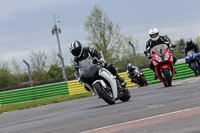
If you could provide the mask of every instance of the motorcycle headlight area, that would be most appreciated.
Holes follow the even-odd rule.
[[[162,60],[158,55],[155,55],[156,60],[159,62],[163,61]]]
[[[169,53],[168,51],[165,55],[164,60],[168,60],[169,58]]]
[[[188,56],[184,58],[186,59],[184,60],[189,60],[191,58]]]

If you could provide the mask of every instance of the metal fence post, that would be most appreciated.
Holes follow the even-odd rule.
[[[139,70],[137,59],[137,58],[134,45],[129,41],[128,44],[129,42],[129,46],[130,44],[133,49],[133,51],[135,62],[136,68],[137,66]]]
[[[28,69],[29,76],[30,84],[31,88],[33,85],[32,78],[30,69],[30,65],[28,63],[28,61],[27,63],[24,59],[23,62],[27,65]]]

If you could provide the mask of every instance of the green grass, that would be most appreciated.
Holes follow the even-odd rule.
[[[26,109],[28,108],[40,106],[50,104],[62,102],[66,101],[70,101],[71,100],[83,98],[92,96],[92,92],[87,92],[85,93],[73,95],[68,95],[60,96],[49,98],[37,100],[24,102],[22,103],[18,103],[14,104],[6,105],[0,107],[0,114],[4,112],[7,112],[17,110]]]

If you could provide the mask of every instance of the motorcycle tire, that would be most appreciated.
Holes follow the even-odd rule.
[[[163,84],[165,85],[163,86],[168,87],[166,83]]]
[[[138,76],[138,82],[140,86],[140,87],[144,86],[144,83],[141,75],[139,78]]]
[[[124,102],[128,101],[130,98],[131,97],[130,92],[127,88],[123,89],[122,90],[123,96],[121,97],[120,98],[121,101]]]
[[[191,66],[191,68],[194,72],[197,77],[199,74],[198,70],[197,69],[196,64],[193,62],[192,61],[190,68]]]
[[[94,88],[95,88],[97,92],[100,96],[106,103],[111,104],[109,105],[115,104],[115,99],[113,95],[112,96],[108,94],[108,93],[100,83],[96,83],[95,85],[94,83]]]
[[[164,68],[166,69],[163,69],[163,73],[165,77],[166,84],[165,87],[173,86],[172,85],[172,83],[170,74],[170,70],[168,68]]]
[[[145,78],[142,76],[141,79],[143,83],[143,84],[147,86],[148,84]]]

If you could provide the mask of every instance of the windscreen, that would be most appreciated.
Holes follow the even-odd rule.
[[[83,60],[79,62],[79,67],[81,70],[88,69],[90,68],[93,63],[92,64],[93,60],[91,57],[87,57],[89,58]]]
[[[152,56],[154,51],[157,52],[158,55],[160,56],[164,56],[165,53],[165,49],[169,47],[165,44],[161,44],[154,46],[151,50],[151,54]]]
[[[99,72],[100,67],[99,69],[98,65],[93,63],[93,59],[91,56],[89,57],[88,58],[83,60],[79,62],[79,72],[81,76],[88,77],[92,77],[98,70]]]
[[[187,56],[189,56],[195,53],[193,50],[191,50],[187,52]]]

